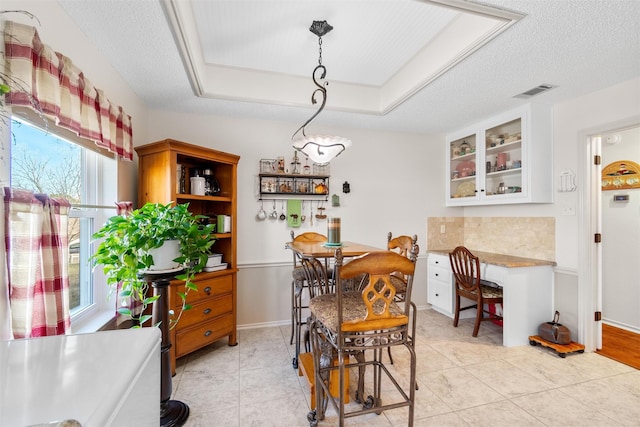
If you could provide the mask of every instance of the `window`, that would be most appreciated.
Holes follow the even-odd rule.
[[[116,201],[116,188],[112,177],[117,176],[117,163],[115,159],[93,151],[80,144],[60,136],[64,131],[57,128],[50,122],[46,131],[20,118],[12,116],[10,178],[11,186],[48,194],[53,197],[62,197],[70,201],[72,205],[69,221],[69,269],[70,307],[73,329],[105,310],[113,311],[113,303],[109,302],[105,282],[102,274],[96,270],[97,275],[92,272],[89,259],[94,249],[90,239],[93,233],[105,222],[106,218],[115,214],[115,210],[107,208]]]

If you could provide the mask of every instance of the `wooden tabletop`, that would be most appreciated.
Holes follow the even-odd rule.
[[[370,246],[353,242],[344,241],[340,247],[326,246],[326,243],[322,242],[287,242],[286,247],[296,252],[302,256],[308,256],[318,258],[323,258],[334,257],[336,249],[340,248],[344,257],[353,257],[362,255],[369,252],[385,251],[385,249]]]

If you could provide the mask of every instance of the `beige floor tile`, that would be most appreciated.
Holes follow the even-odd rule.
[[[553,384],[533,376],[505,360],[497,360],[464,367],[466,370],[506,398],[511,398],[526,394],[533,393],[553,388]]]
[[[590,407],[596,409],[603,414],[625,426],[637,426],[640,419],[640,370],[628,375],[618,375],[593,381],[578,384],[561,388],[560,391]]]
[[[417,419],[417,417],[414,421],[414,427],[459,427],[468,426],[469,424],[460,417],[458,413],[452,412],[447,413],[443,414],[425,418]],[[406,426],[406,423],[402,424],[398,424],[394,427]]]
[[[510,427],[514,426],[523,427],[533,427],[544,426],[544,424],[508,400],[502,401],[458,411],[457,414],[470,425],[476,427]]]
[[[421,376],[421,385],[424,384],[439,398],[454,410],[467,408],[497,401],[504,399],[500,394],[481,381],[477,379],[464,368],[453,368],[440,371],[427,373]]]
[[[174,395],[174,399],[182,401],[188,405],[192,414],[238,407],[240,403],[240,390],[239,373],[226,374],[222,372],[216,375],[193,376],[195,377],[184,376],[181,381]]]
[[[560,427],[584,425],[609,427],[619,425],[613,419],[608,417],[589,405],[585,404],[566,394],[558,390],[549,390],[543,392],[535,393],[512,399],[512,402],[536,418],[547,426],[556,426]]]

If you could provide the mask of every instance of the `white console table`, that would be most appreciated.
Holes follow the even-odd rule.
[[[157,427],[160,423],[160,352],[161,334],[159,328],[141,328],[84,334],[23,339],[0,342],[0,426],[13,426],[48,425],[53,422],[71,419],[77,420],[83,427],[98,426],[123,426],[128,425]]]
[[[481,278],[494,282],[503,288],[503,345],[509,347],[528,344],[530,335],[537,335],[539,324],[552,320],[554,311],[553,305],[554,279],[552,267],[556,264],[551,261],[538,260],[476,251],[471,251],[481,260]],[[455,289],[447,250],[429,251],[428,262],[428,301],[434,309],[448,316],[453,317]]]

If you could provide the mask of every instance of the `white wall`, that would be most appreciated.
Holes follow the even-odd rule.
[[[640,258],[640,188],[632,189],[602,191],[602,204],[603,266],[602,279],[603,305],[603,319],[609,323],[629,329],[640,331],[640,288],[637,265]],[[605,136],[602,142],[602,168],[615,161],[630,160],[640,164],[640,126],[615,133],[622,139],[614,145],[608,143]],[[628,195],[629,202],[613,202],[613,195]]]

